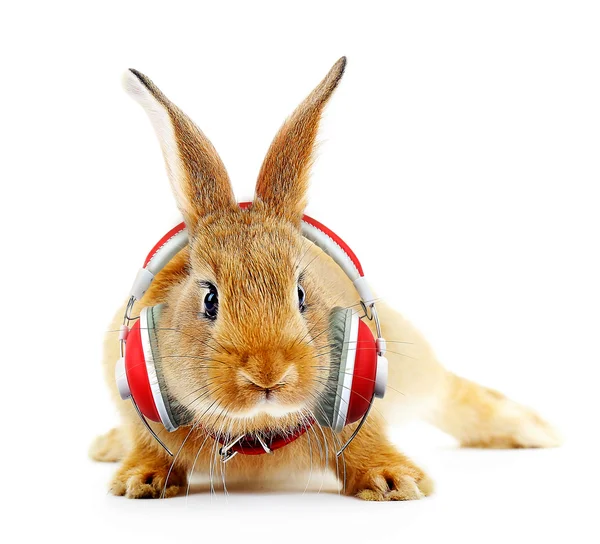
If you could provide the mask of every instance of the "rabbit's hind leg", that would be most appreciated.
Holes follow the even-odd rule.
[[[93,441],[89,449],[89,455],[92,460],[103,462],[116,462],[122,460],[126,453],[126,446],[122,430],[117,427],[98,437]]]
[[[557,447],[562,441],[556,431],[532,409],[511,400],[500,393],[455,375],[448,373],[446,385],[436,408],[428,419],[442,430],[458,439],[463,447],[500,448],[536,448]]]

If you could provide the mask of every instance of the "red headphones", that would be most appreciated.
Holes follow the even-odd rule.
[[[322,224],[305,215],[302,221],[302,235],[317,245],[335,261],[352,281],[360,297],[364,315],[359,317],[357,310],[335,308],[330,315],[331,370],[328,385],[319,401],[324,410],[316,416],[320,424],[339,432],[347,425],[363,419],[339,454],[354,437],[364,422],[375,397],[382,398],[385,392],[389,364],[385,357],[386,345],[382,335],[374,297],[365,279],[361,264],[354,253],[342,239]],[[189,242],[186,226],[182,222],[170,231],[154,246],[137,275],[130,293],[130,299],[126,309],[120,335],[121,355],[115,369],[117,387],[122,399],[131,399],[147,427],[157,440],[169,451],[150,428],[144,418],[161,423],[169,431],[173,431],[185,422],[178,421],[171,409],[162,370],[159,345],[156,328],[160,319],[161,305],[143,308],[133,326],[129,327],[132,320],[130,315],[134,302],[141,299],[156,275]],[[246,439],[246,447],[237,447],[241,453],[265,453],[287,444],[304,432],[305,428],[267,447],[262,442],[254,447]],[[376,339],[364,321],[364,317],[374,320],[377,333]],[[252,203],[240,203],[241,208],[247,208]]]

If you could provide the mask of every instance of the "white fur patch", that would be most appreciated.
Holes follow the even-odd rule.
[[[123,87],[130,96],[143,107],[151,122],[159,141],[166,164],[168,176],[179,208],[184,210],[187,204],[187,199],[184,194],[181,182],[184,176],[184,169],[180,157],[171,117],[166,109],[132,71],[128,70],[123,74]]]
[[[304,407],[299,405],[283,405],[279,404],[275,401],[267,401],[256,405],[250,409],[243,412],[238,412],[223,408],[219,404],[215,405],[210,409],[209,417],[225,415],[229,418],[237,420],[248,420],[260,415],[268,415],[277,418],[283,418],[292,414],[296,414],[302,411]],[[206,408],[202,405],[198,406],[195,411],[202,413],[212,405],[210,400],[206,402]]]
[[[251,419],[260,414],[266,414],[276,418],[282,418],[294,413],[298,413],[302,408],[301,406],[282,405],[275,402],[267,401],[256,405],[249,410],[242,413],[230,413],[230,417],[234,419]]]

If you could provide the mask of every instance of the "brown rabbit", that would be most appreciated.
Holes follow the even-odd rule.
[[[236,202],[225,167],[208,139],[147,77],[131,69],[124,79],[128,92],[145,108],[158,135],[176,200],[189,231],[190,243],[160,272],[139,305],[165,304],[161,322],[164,378],[179,410],[186,412],[191,424],[171,433],[151,422],[154,430],[176,455],[171,459],[143,426],[131,403],[120,401],[114,382],[115,363],[120,355],[114,336],[106,340],[104,364],[106,377],[122,417],[122,426],[97,439],[89,452],[94,460],[123,461],[111,484],[112,493],[133,498],[173,496],[185,485],[192,471],[214,474],[224,470],[217,458],[219,443],[215,438],[259,431],[285,434],[314,416],[329,367],[326,332],[329,312],[336,306],[356,307],[359,298],[350,281],[325,253],[302,237],[300,229],[315,141],[322,111],[342,77],[347,60],[342,57],[279,130],[261,167],[252,208],[242,211]],[[560,441],[551,427],[530,410],[493,391],[452,374],[441,366],[425,340],[404,318],[384,304],[378,303],[384,337],[403,340],[403,355],[388,350],[390,387],[404,394],[389,394],[375,405],[361,431],[338,460],[334,452],[351,436],[356,424],[345,427],[339,435],[315,425],[297,440],[269,455],[239,455],[226,465],[227,477],[259,479],[265,472],[309,470],[317,455],[339,479],[344,493],[369,500],[404,500],[421,498],[432,492],[431,479],[388,440],[382,415],[394,412],[424,418],[468,446],[502,448],[555,446]],[[118,310],[112,328],[118,329],[124,308]]]

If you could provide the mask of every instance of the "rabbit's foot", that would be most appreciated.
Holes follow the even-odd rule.
[[[400,465],[388,467],[371,468],[356,476],[354,485],[346,490],[347,494],[354,495],[362,500],[375,501],[400,501],[421,499],[433,492],[433,481],[416,467]]]
[[[494,448],[544,448],[560,446],[562,440],[558,432],[533,410],[506,397],[497,391],[485,387],[455,375],[448,374],[446,393],[440,397],[440,405],[433,413],[431,421],[441,429],[457,438],[463,447]]]
[[[465,447],[484,448],[549,448],[560,446],[562,441],[560,434],[534,411],[509,399],[505,399],[498,404],[493,420],[483,429],[474,426],[461,441],[461,446]]]
[[[186,485],[187,480],[185,471],[174,467],[169,475],[170,464],[142,464],[137,466],[126,463],[116,473],[110,485],[110,491],[115,495],[131,498],[155,498],[172,497],[178,494],[179,490]]]

